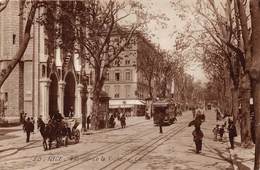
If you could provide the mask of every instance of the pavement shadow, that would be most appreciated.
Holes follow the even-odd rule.
[[[214,153],[218,156],[214,156],[210,155],[207,153],[203,151],[203,147],[202,150],[199,154],[196,154],[195,145],[194,148],[190,148],[185,152],[189,153],[193,153],[197,155],[199,155],[210,158],[217,160],[223,161],[223,160],[231,164],[232,164],[232,161],[230,157],[229,156],[225,156],[223,151],[219,150],[215,148],[212,148],[206,145],[203,146],[208,149],[210,152],[211,153],[215,152]]]
[[[7,152],[8,153],[1,156],[0,155],[0,159],[5,158],[9,156],[15,155],[17,153],[24,150],[35,148],[40,147],[39,145],[33,145],[39,142],[41,140],[32,140],[32,141],[25,145],[20,147],[12,147],[0,150],[0,154],[1,153]],[[11,152],[12,151],[14,152]]]
[[[251,170],[251,168],[246,166],[244,163],[244,162],[248,162],[249,161],[254,162],[254,158],[246,159],[241,158],[236,155],[238,154],[234,154],[233,159],[235,165],[237,165],[238,169],[245,170]]]
[[[211,157],[219,160],[223,160],[231,164],[232,164],[232,161],[229,154],[225,155],[223,154],[226,153],[222,151],[224,150],[220,150],[216,148],[210,147],[209,145],[205,145],[204,143],[204,145],[210,152],[214,152],[218,157],[215,157],[204,154],[204,156]],[[226,151],[228,152],[227,148]]]

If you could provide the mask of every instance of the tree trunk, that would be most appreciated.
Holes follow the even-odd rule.
[[[82,98],[82,111],[83,109],[82,114],[82,130],[83,132],[87,131],[86,124],[86,113],[87,115],[86,110],[86,106],[87,98],[85,93],[82,94],[84,94]]]
[[[239,109],[238,110],[239,106],[239,96],[238,98],[239,94],[239,89],[237,88],[233,88],[232,91],[232,112],[234,124],[238,123],[237,122]]]
[[[31,29],[35,15],[37,6],[36,3],[37,2],[34,2],[31,7],[30,12],[28,16],[27,21],[25,28],[25,32],[23,37],[24,37],[20,47],[19,48],[16,54],[13,58],[11,62],[5,67],[7,68],[2,69],[1,73],[0,74],[0,88],[1,88],[3,84],[15,67],[20,61],[23,56],[25,51],[27,48],[28,44],[30,40],[30,35]]]
[[[95,130],[99,129],[100,125],[101,118],[103,118],[100,112],[100,95],[102,91],[102,88],[104,84],[105,78],[105,74],[107,70],[107,68],[100,69],[102,68],[100,67],[96,67],[95,70],[95,80],[93,92],[93,108],[92,112],[91,125]]]
[[[148,83],[149,89],[149,97],[152,98],[153,98],[153,93],[151,83],[152,80],[150,79]]]
[[[259,19],[260,21],[260,1],[258,0],[250,0],[251,23],[252,25],[252,38],[251,36],[252,42],[252,65],[250,71],[251,78],[253,79],[254,83],[253,95],[254,101],[254,107],[256,119],[256,125],[255,123],[256,133],[255,154],[255,163],[254,170],[259,170],[260,168],[260,50],[259,46],[260,42],[260,24]]]
[[[255,133],[256,137],[255,148],[255,161],[254,170],[259,170],[260,168],[260,80],[259,76],[258,76],[258,80],[255,84],[255,88],[253,90],[254,105],[255,115],[256,116],[255,119],[256,119],[255,124]],[[259,75],[260,75],[260,71],[258,71],[258,75]],[[260,52],[259,55],[257,56],[260,56]],[[260,68],[260,64],[259,67],[257,68]],[[260,59],[260,58],[258,59],[259,61]]]
[[[250,82],[249,75],[247,74],[245,74],[242,79],[241,83],[241,87],[240,91],[241,95],[241,112],[240,119],[241,145],[246,148],[252,146],[251,129],[250,110],[250,98],[251,94],[250,87]]]
[[[96,93],[93,93],[93,108],[92,112],[91,125],[92,129],[97,130],[99,126],[99,114],[98,116],[99,112],[99,106],[100,102],[99,99],[99,95],[96,91]]]

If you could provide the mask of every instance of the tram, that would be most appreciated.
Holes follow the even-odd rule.
[[[177,119],[176,118],[176,107],[174,103],[166,101],[157,101],[152,104],[153,108],[153,120],[155,125],[158,125],[159,123],[160,116],[162,116],[163,120],[163,125],[165,125],[165,126],[173,124]]]

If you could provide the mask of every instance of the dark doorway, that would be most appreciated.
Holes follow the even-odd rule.
[[[50,79],[51,81],[49,89],[49,115],[51,119],[53,115],[58,109],[58,80],[55,74],[51,74]]]
[[[66,76],[65,79],[65,83],[66,83],[64,91],[64,116],[66,117],[70,116],[68,115],[71,107],[72,107],[74,112],[75,108],[74,110],[75,106],[75,83],[76,85],[75,79],[73,73],[69,72]]]

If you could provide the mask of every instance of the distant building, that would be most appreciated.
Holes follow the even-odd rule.
[[[149,97],[149,92],[148,83],[143,76],[141,71],[138,70],[138,63],[142,56],[143,55],[152,55],[155,50],[149,41],[143,37],[140,33],[136,33],[131,40],[130,44],[120,55],[121,59],[114,61],[113,65],[106,74],[106,80],[103,88],[105,92],[109,95],[110,99],[109,105],[110,109],[115,111],[118,110],[122,110],[126,112],[131,113],[135,115],[143,115],[145,111],[145,99]]]

